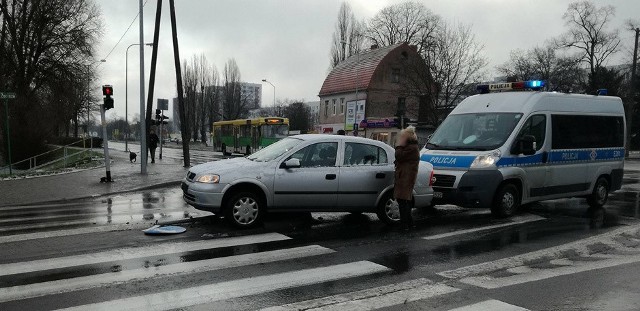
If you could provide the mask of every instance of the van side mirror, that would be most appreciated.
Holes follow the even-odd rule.
[[[289,169],[290,168],[297,168],[301,167],[301,164],[299,159],[295,158],[292,158],[282,163],[281,168]]]
[[[523,137],[519,138],[516,142],[515,146],[512,149],[512,154],[532,155],[536,153],[536,140],[534,136],[532,135],[524,135]]]

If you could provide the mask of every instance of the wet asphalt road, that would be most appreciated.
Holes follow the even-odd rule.
[[[267,308],[271,310],[572,310],[640,310],[640,178],[640,172],[627,171],[623,190],[611,196],[603,220],[588,217],[586,203],[579,199],[560,200],[532,205],[512,219],[493,219],[487,211],[441,206],[434,212],[416,210],[417,228],[408,234],[385,227],[374,215],[328,214],[271,214],[261,229],[235,231],[213,215],[198,211],[184,204],[179,189],[168,189],[65,203],[0,207],[0,310],[52,310],[66,308],[81,310],[253,310]],[[162,223],[180,223],[188,229],[186,233],[170,236],[145,236],[140,230],[157,222]]]

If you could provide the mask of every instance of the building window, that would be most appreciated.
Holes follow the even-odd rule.
[[[400,70],[398,69],[392,69],[391,78],[391,82],[394,83],[399,83],[400,81]]]
[[[343,114],[344,114],[344,108],[345,110],[344,101],[346,99],[342,98],[340,100],[340,113]]]
[[[334,99],[332,100],[333,106],[333,115],[336,115],[337,110],[336,99]]]
[[[328,116],[328,112],[329,102],[327,99],[325,102],[324,116],[326,117]]]

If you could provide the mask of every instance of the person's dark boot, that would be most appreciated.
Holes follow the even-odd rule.
[[[399,207],[400,211],[400,219],[401,229],[408,231],[413,227],[413,221],[411,213],[411,206],[409,202],[404,200],[398,200]]]

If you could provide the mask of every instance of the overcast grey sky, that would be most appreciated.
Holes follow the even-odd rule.
[[[243,81],[258,83],[265,77],[275,85],[277,98],[303,99],[307,101],[318,100],[317,94],[328,71],[331,37],[341,0],[176,0],[176,9],[181,58],[186,59],[202,53],[222,71],[225,61],[231,57],[235,58],[241,71]],[[485,45],[484,53],[489,61],[488,72],[490,77],[496,66],[505,62],[513,49],[525,49],[541,44],[565,31],[562,16],[571,0],[417,0],[448,21],[472,24],[479,42]],[[113,84],[116,108],[109,112],[108,117],[119,116],[124,118],[125,92],[125,50],[131,43],[138,43],[139,26],[137,20],[115,50],[99,68],[102,84]],[[98,60],[104,58],[121,36],[137,13],[138,0],[96,0],[102,10],[105,28],[97,53]],[[160,35],[155,98],[172,98],[176,96],[175,77],[168,4],[165,0]],[[129,53],[129,118],[139,112],[139,50],[133,46]],[[612,24],[623,29],[625,20],[633,18],[640,19],[640,0],[594,0],[597,5],[613,5],[616,9],[616,16]],[[400,0],[348,0],[357,17],[364,19],[371,17],[383,7],[404,1]],[[147,0],[144,13],[145,41],[152,42],[156,0]],[[633,43],[633,32],[624,30],[620,32],[625,47],[611,63],[619,63],[629,56],[628,51]],[[266,83],[263,87],[263,106],[272,105],[273,89]],[[146,47],[145,79],[149,76],[151,49]]]

